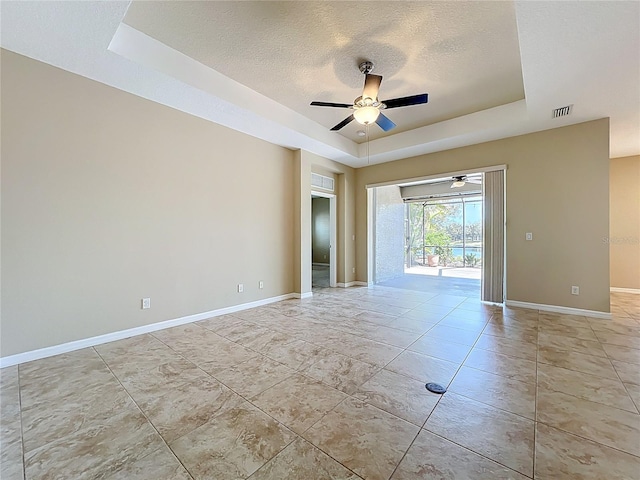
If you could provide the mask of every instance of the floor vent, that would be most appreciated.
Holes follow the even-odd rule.
[[[570,105],[558,108],[557,108],[553,110],[553,118],[556,118],[570,115],[571,114],[573,105]]]

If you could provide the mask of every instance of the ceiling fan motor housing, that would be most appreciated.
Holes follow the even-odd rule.
[[[363,98],[361,95],[354,100],[354,108],[359,108],[369,106],[373,106],[373,107],[382,109],[387,108],[385,104],[376,99],[372,99],[368,97]]]
[[[359,68],[361,73],[364,74],[368,74],[373,70],[374,66],[373,62],[367,61],[363,61],[365,62],[360,63]]]

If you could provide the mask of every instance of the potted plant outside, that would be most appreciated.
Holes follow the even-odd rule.
[[[434,267],[438,266],[441,259],[446,267],[447,261],[447,256],[451,249],[447,247],[451,240],[448,234],[442,231],[436,230],[430,230],[425,236],[425,244],[430,246],[429,253],[427,256],[427,266]]]

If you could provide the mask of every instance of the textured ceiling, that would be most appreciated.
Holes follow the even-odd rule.
[[[139,21],[149,23],[146,34],[122,21],[134,21],[139,4],[126,1],[0,1],[0,43],[1,47],[286,148],[303,150],[355,167],[395,160],[608,117],[610,121],[610,156],[640,155],[640,1],[557,1],[471,2],[449,1],[412,3],[400,2],[316,3],[257,4],[171,1],[152,4]],[[377,62],[376,72],[384,75],[380,98],[429,92],[430,104],[387,111],[400,126],[390,135],[360,144],[327,129],[342,118],[342,111],[308,107],[310,100],[329,100],[347,103],[360,93],[362,79],[355,68],[359,57],[367,57]],[[455,102],[463,98],[470,100],[459,112],[474,110],[472,103],[505,93],[494,85],[511,74],[517,77],[516,97],[505,85],[506,97],[524,99],[398,133],[401,128],[410,128],[413,113],[426,116],[415,120],[427,122],[457,114]],[[172,47],[153,37],[152,25],[168,32],[185,45]],[[312,18],[299,14],[282,37],[280,24],[291,24],[290,10],[317,8]],[[213,20],[197,11],[202,8],[240,8]],[[215,65],[209,56],[224,53],[229,57],[245,55],[243,62],[225,61]],[[570,116],[552,119],[551,109],[573,104]],[[234,72],[224,70],[242,67],[251,87],[229,77]],[[254,14],[238,24],[243,8],[254,7]],[[517,74],[508,69],[514,55],[518,57]],[[281,85],[265,76],[282,73]],[[327,41],[318,47],[317,37]],[[275,95],[261,87],[276,89]],[[325,58],[316,53],[323,48]],[[189,55],[202,55],[199,61]]]
[[[370,139],[387,136],[523,99],[524,93],[514,4],[510,2],[255,2],[156,2],[143,0],[132,2],[125,17],[125,23],[242,84],[329,128],[350,114],[349,110],[308,106],[312,100],[352,103],[362,92],[363,78],[357,66],[364,59],[375,62],[374,73],[384,76],[379,96],[381,100],[429,92],[429,104],[385,111],[398,126],[386,134],[375,125],[370,128]],[[362,126],[353,121],[339,133],[357,142],[364,141],[356,133]]]

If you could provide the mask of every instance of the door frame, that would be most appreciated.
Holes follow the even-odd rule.
[[[311,190],[311,197],[316,197],[329,198],[329,229],[330,237],[329,260],[329,283],[330,287],[335,288],[337,284],[337,203],[336,195],[315,190]]]
[[[499,170],[504,170],[503,186],[504,190],[504,204],[505,224],[503,227],[504,243],[503,272],[503,288],[504,298],[507,299],[507,250],[506,246],[507,240],[506,218],[507,200],[507,164],[501,164],[499,165],[471,168],[455,171],[431,174],[418,177],[408,178],[397,180],[367,184],[365,186],[367,190],[367,283],[371,286],[375,281],[375,215],[374,206],[375,188],[385,186],[418,183],[428,180],[478,173],[482,173]],[[484,271],[481,277],[481,290],[484,279]],[[485,248],[484,243],[484,231],[483,234],[483,249]],[[483,190],[482,194],[483,202],[485,195]]]

